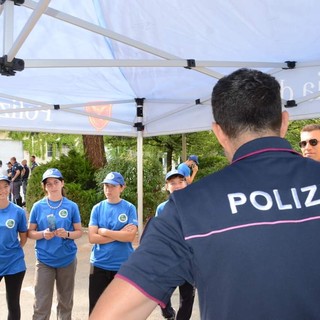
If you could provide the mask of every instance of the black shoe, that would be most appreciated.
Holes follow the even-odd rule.
[[[169,302],[165,308],[161,308],[162,317],[169,320],[175,320],[176,313],[173,307],[172,306],[170,300]]]
[[[164,319],[171,320],[175,320],[176,313],[174,309],[173,310],[173,314],[169,317]]]

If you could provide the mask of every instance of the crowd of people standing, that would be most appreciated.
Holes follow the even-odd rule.
[[[18,162],[15,156],[11,157],[9,161],[6,164],[8,168],[4,168],[2,160],[0,160],[1,175],[6,175],[10,181],[9,201],[12,201],[19,206],[23,208],[26,204],[28,179],[31,173],[34,168],[38,166],[38,163],[36,162],[36,158],[34,155],[30,157],[31,167],[28,166],[28,162],[25,158],[21,162]]]

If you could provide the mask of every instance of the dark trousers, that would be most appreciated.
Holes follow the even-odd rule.
[[[92,311],[99,298],[105,289],[110,283],[113,279],[117,272],[115,271],[111,271],[103,269],[93,266],[92,265],[90,269],[89,284],[89,313],[90,315]]]
[[[187,282],[186,281],[183,285],[179,286],[180,303],[178,312],[177,313],[176,320],[188,320],[191,318],[194,301],[195,295],[195,290],[194,286]],[[161,309],[162,313],[163,318],[174,318],[175,313],[173,308],[171,304],[171,300],[169,300],[169,301],[166,306],[166,307]]]
[[[4,276],[5,280],[6,290],[6,297],[8,309],[8,315],[7,319],[10,320],[20,320],[21,316],[20,301],[20,296],[22,284],[25,275],[25,271],[16,274],[0,276],[0,282]]]
[[[189,320],[191,317],[194,302],[195,294],[195,290],[194,286],[187,282],[186,282],[181,286],[179,286],[180,302],[180,304],[176,319],[177,320]]]
[[[17,203],[19,205],[16,201],[21,198],[20,191],[20,189],[22,184],[21,180],[16,180],[18,181],[11,182],[12,186],[12,192],[13,198],[13,202]]]

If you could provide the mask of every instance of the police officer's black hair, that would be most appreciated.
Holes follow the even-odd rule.
[[[280,90],[280,85],[276,79],[270,75],[259,71],[244,68],[236,71],[220,79],[213,89],[211,102],[212,104],[212,109],[215,121],[230,138],[235,138],[242,132],[248,131],[255,132],[272,131],[277,135],[279,134],[282,120],[281,111],[282,113]]]

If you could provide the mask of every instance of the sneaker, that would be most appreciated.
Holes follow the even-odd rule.
[[[171,320],[175,320],[176,313],[174,309],[173,310],[173,315],[168,318],[165,319]]]
[[[168,309],[168,307],[163,309],[161,308],[163,318],[169,320],[175,320],[176,313],[174,309],[170,306]]]

